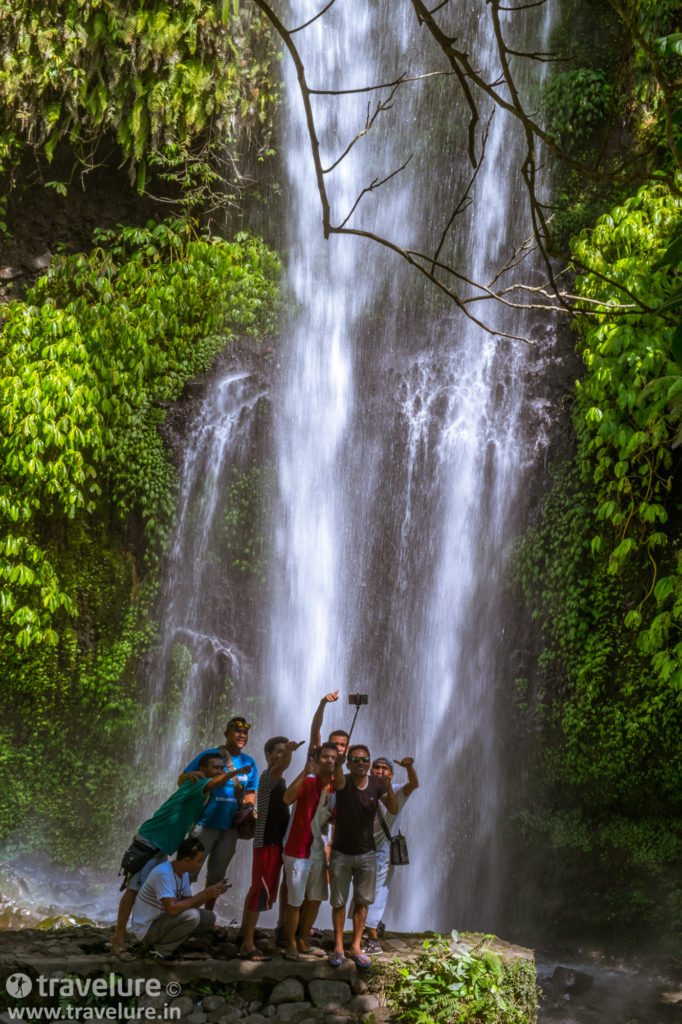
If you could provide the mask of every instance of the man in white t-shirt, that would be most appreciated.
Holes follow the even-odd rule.
[[[378,928],[382,921],[393,876],[394,867],[390,862],[390,850],[388,838],[376,815],[374,837],[376,847],[377,869],[375,900],[368,910],[363,947],[364,952],[375,954],[382,952],[379,937]],[[398,812],[394,816],[384,808],[380,808],[388,831],[393,834],[397,819],[408,797],[420,785],[412,758],[407,757],[395,763],[407,770],[408,781],[402,786],[394,788],[398,803]],[[379,757],[372,762],[371,775],[393,781],[394,764],[388,757]]]
[[[180,843],[174,860],[161,863],[150,872],[140,890],[134,905],[132,923],[132,930],[152,959],[161,960],[168,959],[179,944],[193,934],[210,929],[215,925],[215,916],[211,911],[203,909],[203,905],[223,894],[229,886],[223,881],[209,886],[193,896],[189,876],[198,873],[204,858],[204,846],[198,838],[187,838]]]

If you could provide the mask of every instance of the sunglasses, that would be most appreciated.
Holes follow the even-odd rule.
[[[370,758],[366,756],[359,757],[361,756],[352,756],[348,758],[349,763],[364,763],[366,764],[370,762]]]

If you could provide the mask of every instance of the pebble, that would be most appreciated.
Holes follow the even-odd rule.
[[[180,1010],[180,1016],[183,1017],[187,1016],[194,1011],[194,1003],[191,997],[184,995],[176,998],[170,1004],[171,1008],[178,1009]]]
[[[220,1007],[225,1005],[226,1001],[224,997],[215,995],[207,995],[202,1002],[202,1009],[207,1013],[208,1013]]]
[[[236,1007],[222,1006],[209,1012],[209,1021],[213,1024],[231,1024],[231,1022],[242,1021],[242,1011]]]

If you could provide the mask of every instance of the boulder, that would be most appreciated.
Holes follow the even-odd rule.
[[[362,994],[354,997],[347,1006],[353,1012],[363,1015],[372,1012],[380,1006],[379,1002],[377,998],[370,994]]]
[[[305,999],[305,992],[303,984],[296,978],[291,977],[279,982],[275,987],[270,995],[269,1002],[274,1005],[286,1003],[300,1002]]]
[[[309,983],[309,993],[315,1005],[325,1010],[332,1011],[345,1006],[349,1003],[352,997],[350,986],[344,982],[340,981],[314,980]]]
[[[298,1002],[284,1003],[278,1005],[276,1019],[277,1021],[290,1022],[294,1024],[311,1010],[311,1002],[303,1001]]]

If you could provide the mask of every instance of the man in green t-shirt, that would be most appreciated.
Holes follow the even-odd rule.
[[[126,928],[137,894],[149,873],[176,851],[181,842],[200,816],[212,789],[222,785],[236,775],[239,770],[225,772],[221,756],[206,754],[199,764],[200,778],[188,778],[178,788],[139,828],[134,838],[136,846],[149,848],[149,859],[137,873],[124,879],[124,891],[119,904],[116,927],[111,942],[111,949],[121,960],[131,960],[134,956],[127,950],[126,937]]]

